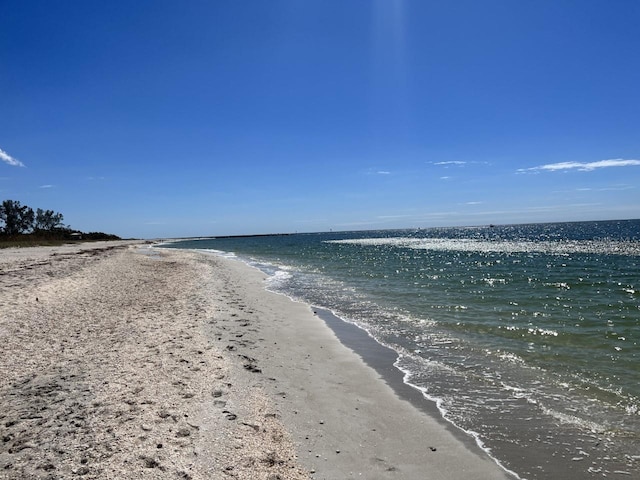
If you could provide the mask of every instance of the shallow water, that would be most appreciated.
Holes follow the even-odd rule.
[[[444,418],[475,436],[496,459],[523,478],[555,478],[640,477],[640,221],[524,225],[488,227],[329,233],[209,239],[176,243],[174,247],[204,249],[230,253],[268,273],[270,289],[333,311],[336,315],[367,330],[375,339],[399,353],[396,366],[405,373],[405,380],[437,403]]]

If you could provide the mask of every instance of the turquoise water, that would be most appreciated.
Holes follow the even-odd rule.
[[[405,373],[405,379],[437,404],[445,419],[473,435],[503,466],[524,478],[594,478],[616,476],[640,478],[640,220],[626,221],[329,233],[207,239],[176,243],[173,247],[204,249],[234,255],[269,274],[268,288],[331,311],[368,331],[376,340],[398,351],[397,367]]]

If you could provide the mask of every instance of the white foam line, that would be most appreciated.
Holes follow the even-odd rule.
[[[488,456],[501,468],[506,472],[518,479],[525,480],[515,472],[506,467],[500,460],[493,455],[491,449],[486,446],[479,433],[472,430],[465,429],[452,421],[448,416],[448,411],[443,405],[444,400],[440,397],[436,397],[428,393],[426,389],[410,382],[410,378],[412,374],[409,370],[405,369],[400,366],[400,362],[405,355],[398,354],[398,357],[393,366],[403,373],[403,382],[407,385],[421,392],[424,397],[435,404],[439,411],[443,419],[459,430],[472,437],[480,449],[487,453]]]
[[[465,429],[455,423],[447,416],[448,412],[443,405],[443,399],[429,394],[426,389],[410,382],[409,378],[412,374],[408,370],[404,369],[400,366],[400,362],[405,355],[392,347],[382,342],[375,337],[370,330],[357,322],[346,319],[331,309],[324,307],[318,306],[316,307],[330,312],[335,317],[344,322],[353,325],[367,333],[369,337],[379,344],[396,352],[397,358],[393,365],[396,368],[403,374],[403,383],[417,390],[429,401],[433,402],[440,413],[442,418],[459,430],[472,437],[480,449],[484,451],[499,467],[517,479],[525,480],[515,472],[509,469],[498,459],[491,453],[491,449],[485,445],[481,437],[477,432]]]

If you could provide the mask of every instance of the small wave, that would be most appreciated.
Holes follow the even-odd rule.
[[[461,431],[473,438],[480,449],[486,452],[489,457],[502,469],[518,480],[523,479],[517,473],[509,469],[497,458],[493,454],[491,449],[487,446],[479,433],[473,430],[463,428],[452,420],[448,414],[443,398],[431,395],[425,387],[422,387],[412,382],[412,378],[414,375],[410,369],[402,366],[402,362],[405,358],[404,354],[399,354],[394,366],[403,373],[403,382],[413,388],[421,392],[424,397],[435,404],[442,418]],[[439,367],[450,368],[445,365],[437,363]],[[433,364],[438,362],[428,362]]]
[[[597,434],[612,433],[610,429],[593,421],[582,418],[547,407],[539,403],[541,409],[544,414],[548,415],[562,423],[576,426],[576,427],[590,431]]]
[[[524,359],[517,355],[513,353],[509,352],[501,352],[497,355],[501,360],[509,362],[516,364],[524,365],[525,363]]]
[[[639,404],[630,404],[629,406],[628,404],[625,408],[626,413],[630,415],[635,415],[640,414],[640,407],[637,405]]]
[[[237,255],[233,252],[224,251],[213,249],[194,249],[194,250],[205,253],[212,254],[225,258],[233,259],[237,259]]]
[[[267,278],[267,282],[272,285],[275,284],[279,284],[285,281],[290,279],[293,275],[291,273],[283,269],[279,269],[274,272]]]
[[[528,328],[528,333],[534,335],[545,335],[557,337],[560,334],[557,331],[549,329],[545,329],[536,327],[537,328]]]
[[[500,278],[484,278],[483,281],[488,284],[488,285],[493,287],[494,286],[497,284],[506,284],[506,279]]]
[[[552,283],[543,283],[543,285],[548,287],[552,287],[563,290],[569,290],[572,288],[565,282],[554,282]]]

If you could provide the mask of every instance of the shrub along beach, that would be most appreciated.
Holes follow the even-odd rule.
[[[264,289],[264,274],[238,261],[193,251],[154,249],[141,242],[116,241],[0,250],[0,439],[0,478],[83,478],[284,479],[319,478],[488,479],[511,478],[473,440],[400,397],[356,354],[343,345],[325,323],[308,306]]]
[[[61,245],[70,241],[85,240],[120,240],[118,236],[101,232],[93,232],[85,233],[71,228],[63,224],[63,215],[52,210],[44,210],[39,208],[35,211],[30,207],[13,200],[4,200],[0,205],[0,248],[37,246],[48,245]]]

